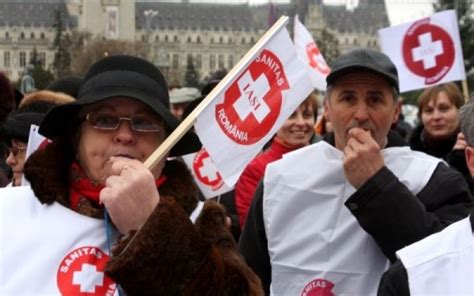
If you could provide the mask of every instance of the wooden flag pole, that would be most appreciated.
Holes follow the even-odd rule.
[[[265,45],[273,36],[277,32],[288,23],[288,16],[281,16],[274,24],[257,42],[231,70],[203,100],[181,123],[166,139],[148,158],[144,163],[147,168],[151,170],[168,154],[171,149],[184,135],[194,124],[200,114],[215,98],[221,91],[225,89],[235,76],[245,68],[251,62],[253,58]]]
[[[465,80],[462,80],[462,87],[465,100],[465,102],[468,102],[470,98],[469,97],[469,93],[468,88],[467,79],[463,79]]]

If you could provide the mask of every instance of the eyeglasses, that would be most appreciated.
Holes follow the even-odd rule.
[[[9,153],[10,153],[15,157],[19,156],[17,155],[22,151],[24,151],[28,148],[25,146],[17,146],[13,145],[8,148]]]
[[[91,112],[86,115],[86,120],[91,123],[94,128],[105,130],[116,130],[120,125],[121,121],[129,121],[131,126],[132,130],[139,132],[157,132],[163,129],[162,122],[161,120],[155,117],[148,115],[134,115],[130,117],[125,117],[107,113],[99,112]]]

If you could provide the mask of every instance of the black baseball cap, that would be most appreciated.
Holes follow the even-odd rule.
[[[368,71],[380,75],[399,91],[399,82],[397,69],[388,56],[380,52],[369,49],[355,49],[341,55],[333,62],[330,73],[326,78],[327,85],[333,84],[340,77],[345,74],[358,71]]]

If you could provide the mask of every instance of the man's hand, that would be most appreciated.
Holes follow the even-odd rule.
[[[138,230],[145,222],[158,204],[160,199],[158,191],[156,187],[154,177],[150,171],[140,161],[119,157],[111,157],[111,175],[106,179],[105,186],[100,193],[100,202],[104,204],[109,213],[112,220],[120,233],[127,234],[133,230]]]
[[[371,136],[370,132],[357,127],[351,129],[349,132],[350,138],[344,150],[344,155],[343,164],[346,177],[351,184],[357,189],[359,188],[380,169],[384,166],[384,160],[380,150],[380,148],[376,141]]]

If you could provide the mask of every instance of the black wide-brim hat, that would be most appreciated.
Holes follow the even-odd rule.
[[[168,88],[162,73],[152,63],[137,57],[121,55],[105,57],[94,64],[86,74],[80,87],[76,101],[53,108],[45,117],[38,131],[47,138],[52,139],[70,132],[72,125],[77,124],[77,117],[81,109],[85,106],[100,102],[115,97],[127,97],[143,103],[152,109],[162,119],[169,135],[179,124],[179,120],[170,112]],[[170,156],[178,156],[198,151],[202,147],[196,133],[190,131],[184,135],[170,151]]]
[[[399,92],[399,82],[397,68],[386,54],[369,49],[354,49],[336,58],[331,66],[331,72],[326,78],[327,85],[332,85],[340,77],[346,74],[358,71],[366,71],[374,73],[381,76],[389,82],[389,84],[396,88],[397,92]]]

